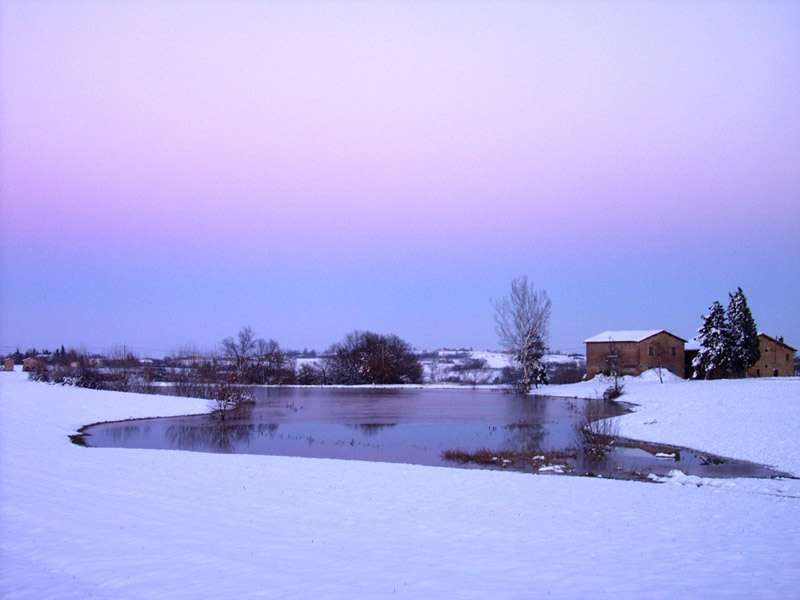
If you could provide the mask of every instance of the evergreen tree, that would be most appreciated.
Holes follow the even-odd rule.
[[[707,378],[712,370],[727,368],[727,357],[728,353],[727,344],[729,337],[729,329],[724,308],[717,300],[710,307],[709,315],[703,317],[703,326],[698,330],[699,336],[700,350],[693,360],[694,374],[695,379],[701,376]]]
[[[760,357],[758,334],[756,324],[748,307],[746,299],[740,286],[734,294],[729,294],[730,298],[727,310],[727,317],[729,328],[727,345],[728,349],[728,360],[727,369],[731,372],[744,376],[749,368],[756,364]]]

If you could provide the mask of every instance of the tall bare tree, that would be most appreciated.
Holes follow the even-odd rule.
[[[542,363],[548,337],[551,302],[545,290],[536,290],[532,282],[530,284],[526,275],[512,280],[511,293],[494,303],[496,328],[500,345],[510,352],[519,371],[518,391],[528,393],[532,387],[546,382],[546,369]]]
[[[295,363],[286,352],[282,350],[278,342],[273,339],[267,341],[260,337],[256,342],[256,356],[257,366],[254,381],[260,384],[281,384],[290,383],[294,380],[295,372]]]
[[[235,338],[231,337],[224,338],[221,343],[223,352],[225,356],[233,361],[235,367],[237,379],[241,381],[247,368],[255,353],[257,343],[255,333],[251,327],[247,326],[242,328]]]

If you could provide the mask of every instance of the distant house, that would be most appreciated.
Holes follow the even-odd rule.
[[[93,368],[101,368],[105,367],[106,362],[104,357],[97,355],[88,357],[88,365]]]
[[[14,368],[15,362],[14,358],[6,358],[4,361],[4,370],[7,371],[14,371]]]
[[[784,342],[782,337],[773,338],[763,333],[758,334],[761,356],[757,364],[752,367],[748,370],[748,377],[784,377],[793,376],[794,372],[794,357],[796,349],[790,346]]]
[[[685,340],[662,329],[661,330],[606,331],[586,339],[586,376],[589,380],[600,373],[609,373],[609,360],[610,356],[617,363],[620,373],[624,375],[638,375],[647,370],[659,367],[667,369],[679,377],[685,377],[684,368],[684,350]]]
[[[189,355],[180,357],[177,360],[179,366],[190,368],[209,362],[209,359],[201,355]]]
[[[32,358],[25,358],[23,361],[23,371],[43,371],[47,370],[47,363],[40,359],[30,357]]]

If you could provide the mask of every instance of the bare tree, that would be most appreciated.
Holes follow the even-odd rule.
[[[256,355],[260,363],[261,362],[266,363],[274,359],[277,354],[281,352],[279,343],[273,339],[267,341],[260,337],[256,342]]]
[[[528,393],[532,387],[546,382],[546,369],[542,363],[548,337],[551,302],[545,290],[537,291],[532,283],[528,282],[527,276],[512,280],[510,295],[494,303],[496,328],[500,345],[512,354],[513,360],[518,365],[520,376],[517,388],[521,393]]]
[[[613,380],[613,384],[604,391],[603,397],[608,400],[612,400],[622,395],[623,385],[620,380],[622,373],[622,350],[612,343],[609,348],[604,358],[608,374]]]
[[[237,335],[236,338],[228,337],[222,340],[222,349],[225,356],[233,361],[237,378],[241,381],[248,366],[255,353],[257,342],[255,337],[255,333],[251,327],[247,326],[242,328]]]
[[[278,342],[273,339],[266,341],[262,338],[259,338],[256,343],[256,348],[255,355],[257,363],[257,367],[254,379],[256,383],[265,384],[285,384],[293,382],[295,375],[295,363],[286,352],[282,350]]]

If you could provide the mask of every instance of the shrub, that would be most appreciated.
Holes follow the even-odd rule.
[[[614,440],[619,434],[619,426],[617,420],[609,418],[604,406],[596,401],[590,401],[585,407],[582,420],[575,427],[575,437],[577,442],[587,456],[598,458],[606,455],[610,450]],[[606,391],[613,390],[613,386]]]
[[[327,352],[323,360],[325,369],[330,374],[328,383],[351,384],[378,384],[421,383],[423,379],[423,367],[407,342],[394,335],[382,335],[371,332],[354,331],[346,336],[342,342],[333,345]]]
[[[551,384],[565,384],[576,383],[582,381],[586,373],[585,363],[569,362],[567,363],[557,363],[548,367],[548,382]]]
[[[223,420],[232,413],[242,416],[241,412],[256,404],[252,393],[249,389],[227,382],[216,385],[215,394],[213,398],[214,411],[214,415]]]

